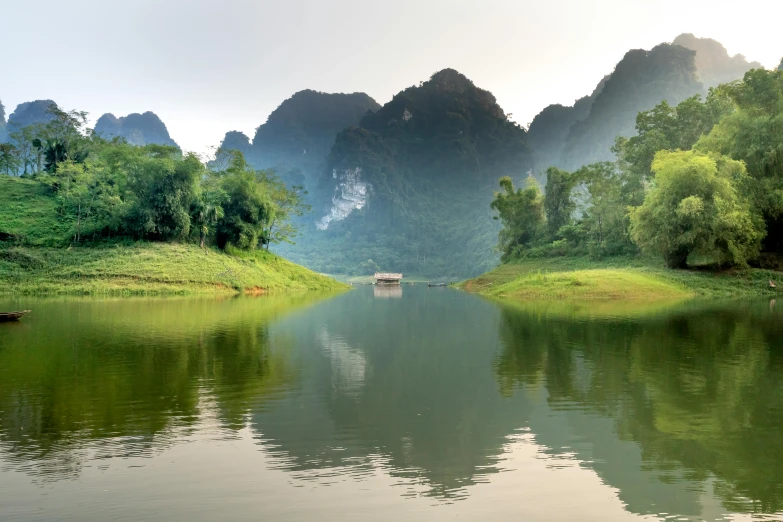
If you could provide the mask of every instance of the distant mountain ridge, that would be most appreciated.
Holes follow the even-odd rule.
[[[674,105],[695,94],[706,95],[708,88],[741,78],[749,69],[761,67],[758,62],[749,62],[741,55],[730,56],[724,46],[715,40],[702,38],[687,33],[679,36],[670,44],[660,44],[649,51],[635,50],[628,51],[611,73],[605,77],[590,96],[582,98],[571,107],[553,105],[544,109],[532,122],[529,131],[529,139],[535,150],[536,158],[535,172],[540,175],[551,165],[572,170],[589,163],[613,159],[611,148],[617,135],[631,136],[635,131],[635,120],[637,113],[650,109],[665,99]]]
[[[97,120],[94,131],[98,135],[105,139],[110,140],[116,137],[124,138],[129,144],[140,146],[151,144],[165,145],[178,147],[177,143],[170,137],[167,127],[155,113],[148,111],[142,114],[134,113],[118,118],[110,113],[104,114]]]
[[[259,169],[275,168],[286,181],[292,183],[313,185],[317,179],[324,162],[337,134],[346,127],[357,124],[367,112],[379,109],[380,105],[365,93],[327,93],[303,89],[281,103],[269,116],[266,122],[258,127],[252,140],[246,135],[238,131],[231,131],[227,133],[221,145],[224,149],[236,149],[242,151],[250,164]]]

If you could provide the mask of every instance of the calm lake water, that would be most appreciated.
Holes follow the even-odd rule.
[[[448,289],[407,286],[393,290],[364,287],[335,297],[89,300],[0,299],[0,309],[32,308],[35,312],[19,324],[0,324],[0,520],[139,521],[273,520],[370,521],[512,520],[516,521],[713,520],[783,520],[783,506],[783,308],[768,302],[685,305],[641,311],[627,307],[507,306]]]

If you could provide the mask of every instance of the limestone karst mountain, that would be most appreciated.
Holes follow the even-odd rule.
[[[636,116],[639,112],[650,109],[665,99],[673,105],[695,94],[705,95],[710,87],[740,78],[750,69],[762,66],[756,62],[749,62],[741,55],[730,56],[722,44],[712,39],[695,37],[691,33],[678,36],[671,44],[664,43],[650,50],[630,50],[609,75],[605,76],[590,96],[582,98],[571,107],[556,105],[545,108],[531,123],[529,136],[536,158],[535,173],[540,176],[551,164],[566,169],[575,169],[585,164],[612,159],[611,149],[616,137],[633,135]]]
[[[322,170],[327,155],[337,133],[349,126],[356,125],[367,112],[376,110],[381,106],[365,93],[325,93],[312,90],[305,90],[296,93],[271,113],[266,122],[258,127],[252,140],[242,132],[232,131],[227,133],[221,146],[225,149],[236,149],[242,151],[250,164],[259,169],[274,168],[283,179],[290,183],[312,186]]]
[[[338,135],[328,157],[315,197],[316,224],[307,231],[307,248],[289,247],[284,250],[286,255],[321,271],[371,272],[377,267],[424,275],[458,275],[481,272],[497,261],[493,249],[497,236],[497,224],[492,220],[489,206],[499,177],[508,175],[521,182],[532,165],[532,155],[527,143],[525,130],[509,120],[490,92],[477,87],[466,77],[451,68],[435,74],[421,85],[405,89],[376,112],[368,113],[357,126],[347,128]]]
[[[56,105],[54,101],[48,99],[44,100],[36,100],[19,104],[14,111],[8,118],[7,129],[9,133],[14,132],[24,127],[36,124],[49,122],[52,118],[48,111],[51,105]]]
[[[170,136],[166,126],[156,114],[148,111],[142,114],[134,113],[118,118],[110,113],[102,115],[97,121],[95,127],[95,133],[107,140],[116,137],[124,138],[129,144],[140,146],[152,144],[179,146]]]

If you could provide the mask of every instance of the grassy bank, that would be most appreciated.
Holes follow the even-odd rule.
[[[679,300],[697,297],[731,298],[775,295],[775,291],[768,288],[768,281],[783,277],[783,273],[756,269],[738,269],[722,271],[694,270],[671,270],[646,264],[640,260],[618,259],[598,262],[580,258],[529,259],[513,264],[503,265],[479,277],[460,283],[459,287],[467,291],[493,297],[523,301],[550,300],[633,300],[644,301]]]
[[[134,243],[111,246],[58,248],[48,247],[0,247],[0,294],[151,295],[213,293],[259,293],[286,291],[331,290],[345,288],[345,285],[266,252],[231,255],[213,250],[203,250],[194,245],[151,243]]]
[[[0,175],[0,294],[158,295],[173,294],[222,293],[226,294],[339,289],[347,286],[330,278],[320,275],[272,254],[260,251],[250,253],[236,252],[229,254],[188,244],[132,242],[104,245],[69,246],[75,225],[60,213],[57,201],[49,188],[39,182]]]

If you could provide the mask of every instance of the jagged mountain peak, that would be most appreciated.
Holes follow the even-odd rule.
[[[242,151],[244,153],[250,148],[251,144],[250,139],[247,135],[240,131],[233,130],[226,133],[225,137],[221,143],[221,147],[225,149],[234,149]]]
[[[346,126],[346,121],[356,122],[369,110],[377,110],[381,106],[366,93],[327,93],[308,89],[299,91],[281,103],[269,116],[265,125],[260,126],[257,130],[254,142],[260,138],[264,139],[268,133],[278,132],[280,127],[290,128],[307,127],[312,130],[337,132]]]
[[[408,88],[396,94],[393,99],[377,111],[364,117],[361,121],[361,126],[383,135],[398,134],[417,134],[421,139],[428,140],[436,137],[441,133],[456,133],[463,136],[474,129],[479,129],[490,121],[516,126],[507,120],[505,113],[492,93],[478,87],[468,78],[454,69],[444,69],[433,74],[429,80]],[[524,129],[518,131],[524,134]]]
[[[470,89],[476,88],[474,83],[464,75],[454,69],[447,68],[433,74],[428,82],[423,85],[431,86],[445,92],[463,92]]]
[[[719,41],[709,38],[699,38],[690,33],[684,33],[675,38],[672,44],[681,46],[696,52],[695,63],[700,80],[708,88],[740,78],[749,70],[763,67],[759,62],[748,62],[744,56],[740,54],[730,56],[726,48]]]
[[[131,144],[141,146],[149,144],[156,144],[177,146],[176,142],[170,137],[166,126],[163,122],[154,112],[148,111],[142,113],[132,113],[119,118],[110,113],[102,115],[97,121],[95,127],[95,133],[106,139],[111,139],[115,137],[122,137]]]

